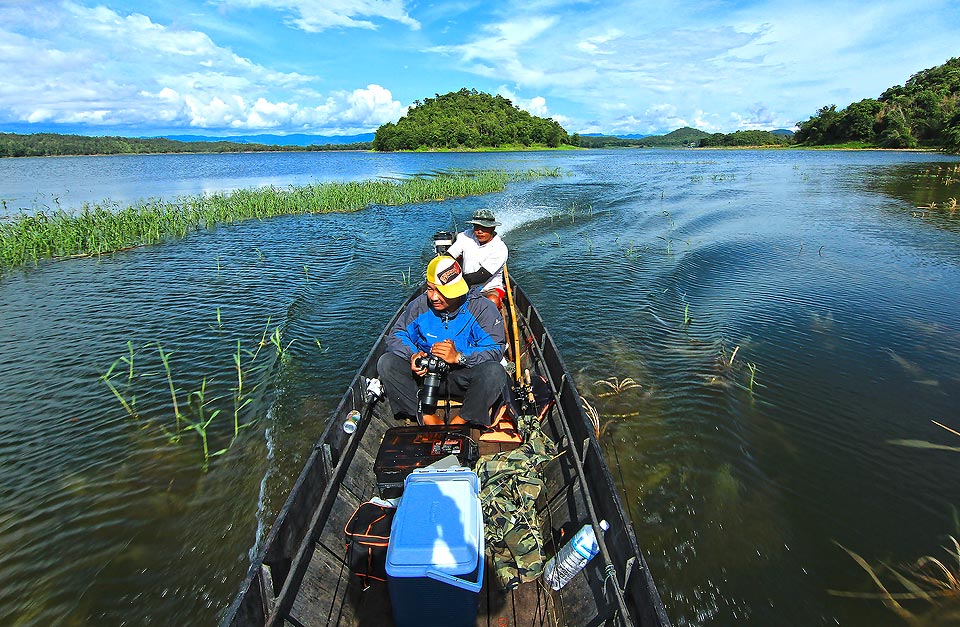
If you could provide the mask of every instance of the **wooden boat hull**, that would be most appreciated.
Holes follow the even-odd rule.
[[[272,625],[335,625],[344,627],[393,624],[386,589],[371,588],[363,592],[345,565],[344,525],[357,506],[377,494],[373,462],[385,430],[397,424],[386,401],[365,402],[366,379],[376,377],[376,363],[385,350],[385,338],[401,308],[374,345],[329,422],[263,544],[239,592],[220,625],[224,627],[242,627]],[[524,584],[509,593],[501,590],[490,568],[481,595],[477,625],[508,626],[667,625],[669,621],[598,443],[593,426],[583,411],[579,394],[541,318],[521,288],[512,286],[522,351],[522,367],[544,377],[556,401],[543,420],[544,430],[564,453],[544,468],[545,495],[539,508],[548,556],[565,537],[586,523],[606,519],[611,526],[601,539],[601,554],[559,592],[550,591],[540,581]],[[356,432],[351,435],[341,429],[342,420],[355,408],[363,413]]]

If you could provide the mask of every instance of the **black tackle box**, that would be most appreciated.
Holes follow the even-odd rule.
[[[450,455],[455,455],[461,466],[472,468],[479,456],[478,444],[474,436],[478,432],[467,425],[453,425],[451,426],[415,426],[390,428],[385,433],[374,463],[374,470],[376,477],[378,490],[381,498],[392,498],[402,495],[405,478],[415,469],[425,467]]]

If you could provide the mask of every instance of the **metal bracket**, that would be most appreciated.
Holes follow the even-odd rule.
[[[261,596],[264,613],[264,616],[269,617],[273,612],[275,605],[276,597],[271,568],[265,563],[260,565],[260,574]]]
[[[332,450],[329,443],[323,443],[321,450],[321,454],[323,459],[326,478],[331,476],[334,469]]]
[[[632,556],[625,562],[624,580],[622,588],[621,588],[626,595],[626,590],[631,576],[633,572],[636,561],[636,556]]]

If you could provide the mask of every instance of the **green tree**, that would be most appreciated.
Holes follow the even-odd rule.
[[[876,127],[882,107],[881,103],[874,99],[865,99],[849,105],[842,113],[836,123],[836,137],[842,141],[849,140],[858,140],[866,142],[873,142],[876,136]]]
[[[905,116],[902,111],[895,110],[888,113],[885,118],[884,129],[880,134],[878,138],[878,142],[881,147],[888,148],[913,148],[917,146],[916,138],[912,135]]]
[[[838,120],[840,116],[836,109],[836,105],[829,105],[819,109],[815,115],[805,122],[798,123],[798,130],[795,135],[795,138],[798,143],[803,143],[818,144],[825,143],[835,136],[834,126]]]

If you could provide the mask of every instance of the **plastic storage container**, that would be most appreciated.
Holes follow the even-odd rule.
[[[406,477],[415,469],[425,467],[449,455],[456,455],[462,467],[471,467],[479,456],[477,444],[470,436],[470,427],[463,425],[456,426],[427,426],[395,427],[388,429],[384,435],[375,460],[374,467],[380,498],[395,498],[403,493]]]
[[[395,625],[399,627],[474,627],[484,572],[484,531],[479,496],[479,481],[475,473],[463,467],[443,470],[415,470],[406,478],[403,496],[394,518],[386,559],[387,578]]]

